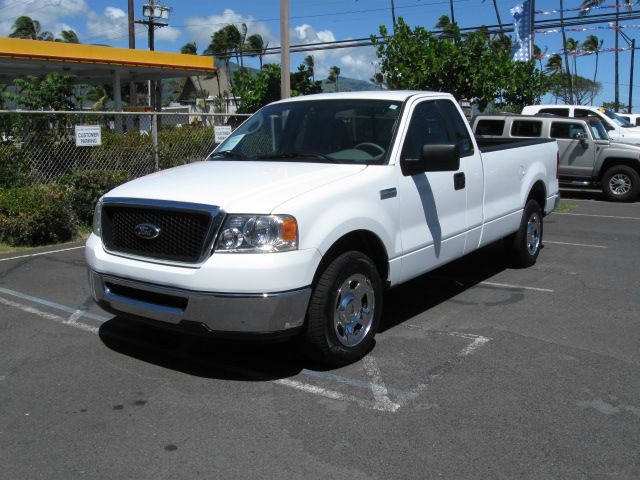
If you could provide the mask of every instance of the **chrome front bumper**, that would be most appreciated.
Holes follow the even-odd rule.
[[[112,313],[155,320],[177,326],[183,321],[200,323],[212,332],[245,333],[265,334],[283,332],[303,325],[311,293],[311,287],[279,293],[234,294],[208,292],[199,292],[163,286],[106,275],[89,270],[89,280],[92,296],[101,307]]]

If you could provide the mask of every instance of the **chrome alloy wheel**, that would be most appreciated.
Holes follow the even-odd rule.
[[[632,184],[631,178],[627,175],[623,173],[616,173],[610,178],[609,183],[609,188],[612,193],[616,195],[625,195],[630,191]]]
[[[372,284],[368,278],[361,274],[353,274],[346,279],[339,288],[336,296],[334,316],[334,330],[340,343],[347,347],[353,347],[357,345],[365,338],[371,327],[374,318],[375,306],[375,296]]]
[[[539,248],[541,240],[541,221],[540,216],[535,211],[529,218],[527,224],[527,234],[526,238],[527,244],[527,250],[530,255],[535,255]]]

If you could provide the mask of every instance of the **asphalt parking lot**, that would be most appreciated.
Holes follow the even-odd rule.
[[[606,202],[595,192],[564,192],[566,211],[545,218],[544,248],[535,267],[519,271],[506,267],[499,247],[490,247],[389,292],[376,348],[362,361],[339,370],[320,370],[287,345],[219,344],[145,328],[111,316],[95,307],[89,297],[82,245],[66,245],[42,251],[0,256],[0,479],[198,479],[202,478],[243,479],[393,479],[640,479],[640,202],[625,205]]]

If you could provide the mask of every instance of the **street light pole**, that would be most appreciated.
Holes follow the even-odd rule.
[[[280,0],[280,26],[281,48],[281,98],[285,99],[290,97],[290,46],[289,23],[290,25],[289,9],[290,5],[288,0]]]

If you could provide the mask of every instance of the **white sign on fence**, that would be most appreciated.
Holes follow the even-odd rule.
[[[75,125],[75,142],[77,147],[90,146],[101,146],[101,125]]]
[[[220,143],[224,141],[230,135],[232,131],[231,126],[216,126],[214,127],[215,135],[215,141],[216,143]]]

